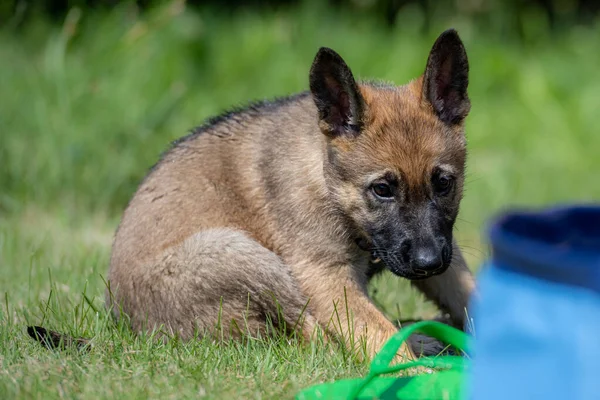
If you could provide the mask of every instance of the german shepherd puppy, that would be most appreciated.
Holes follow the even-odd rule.
[[[347,341],[350,333],[365,339],[370,356],[398,329],[368,298],[366,286],[370,277],[384,267],[410,281],[451,316],[455,326],[465,325],[465,306],[475,283],[452,236],[463,188],[466,151],[463,124],[471,106],[467,95],[468,69],[467,55],[457,32],[450,29],[439,36],[430,53],[423,76],[403,86],[374,83],[357,83],[343,59],[330,48],[319,49],[309,73],[310,91],[271,102],[263,102],[216,117],[176,142],[146,177],[126,209],[114,241],[108,280],[107,302],[117,315],[125,313],[135,331],[161,326],[184,339],[221,330],[229,335],[265,333],[267,320],[310,338],[319,326],[327,336]]]

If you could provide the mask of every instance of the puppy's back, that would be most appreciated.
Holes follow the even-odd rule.
[[[115,238],[111,262],[111,270],[122,264],[130,266],[142,264],[160,255],[165,249],[181,242],[199,230],[220,227],[230,227],[252,232],[270,232],[273,218],[269,213],[267,203],[281,181],[290,180],[289,173],[294,174],[295,164],[301,164],[312,157],[319,161],[322,136],[318,130],[316,108],[307,92],[272,102],[258,103],[212,119],[189,135],[175,142],[173,146],[152,169],[141,184],[127,207]]]

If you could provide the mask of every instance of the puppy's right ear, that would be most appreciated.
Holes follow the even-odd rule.
[[[351,71],[342,58],[334,51],[328,48],[322,47],[318,52],[311,67],[309,79],[311,92],[319,113],[319,125],[323,133],[331,137],[344,136],[354,137],[360,133],[362,126],[362,121],[364,109],[364,102]]]

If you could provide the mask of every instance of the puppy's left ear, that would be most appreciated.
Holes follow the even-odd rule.
[[[456,31],[451,29],[442,33],[435,42],[429,55],[423,79],[423,87],[422,96],[424,100],[430,103],[437,116],[445,123],[449,125],[456,125],[461,123],[469,113],[470,107],[470,101],[467,93],[469,68],[467,55],[463,44]]]

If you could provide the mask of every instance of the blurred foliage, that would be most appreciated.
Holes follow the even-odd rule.
[[[398,16],[408,9],[418,9],[422,15],[423,28],[427,28],[439,17],[459,16],[468,19],[482,27],[499,27],[496,21],[501,20],[501,25],[504,29],[521,35],[529,17],[532,13],[543,15],[551,29],[555,30],[581,23],[591,23],[596,20],[600,11],[600,2],[596,0],[324,0],[320,2],[330,8],[369,15],[391,26],[398,24]],[[119,4],[127,3],[141,10],[146,10],[164,3],[164,1],[144,0],[121,2],[117,0],[51,0],[32,2],[21,0],[4,0],[0,5],[0,21],[17,20],[21,22],[33,16],[43,15],[60,20],[73,8],[93,10],[105,10],[113,8]],[[274,10],[298,6],[302,0],[188,0],[186,4],[199,8],[209,6],[231,12],[237,12],[243,9]]]
[[[40,16],[0,28],[0,161],[0,211],[19,211],[31,203],[42,209],[107,210],[118,215],[143,176],[171,140],[183,135],[205,118],[248,100],[282,95],[306,89],[308,69],[318,47],[325,45],[338,49],[359,77],[376,77],[403,83],[419,75],[435,37],[450,25],[458,29],[466,44],[471,62],[470,94],[474,105],[468,121],[470,174],[462,217],[477,225],[492,211],[509,203],[539,204],[570,199],[600,199],[600,187],[592,184],[600,167],[597,151],[600,144],[596,120],[600,79],[597,69],[600,59],[600,30],[597,24],[575,26],[553,35],[543,11],[529,13],[518,37],[505,27],[502,15],[484,22],[467,17],[434,13],[425,29],[426,13],[417,5],[403,7],[393,26],[385,26],[376,15],[358,13],[315,1],[268,11],[249,8],[232,12],[219,7],[188,7],[184,1],[173,1],[141,11],[135,3],[125,3],[109,9],[71,8],[59,22]],[[506,35],[494,33],[506,28]]]

